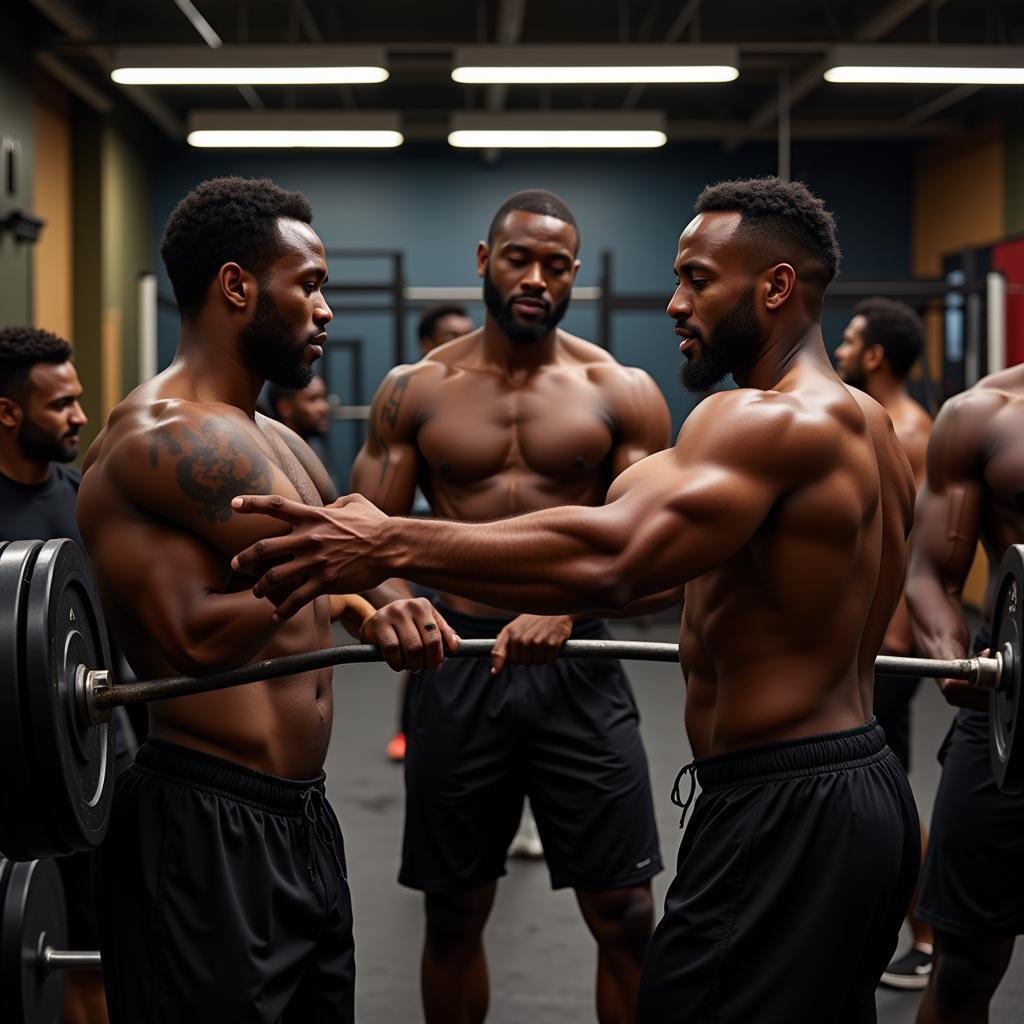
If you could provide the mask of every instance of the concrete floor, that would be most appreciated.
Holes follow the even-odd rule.
[[[357,1020],[362,1024],[384,1024],[422,1020],[418,987],[418,969],[423,927],[421,896],[397,885],[404,794],[401,767],[387,763],[383,749],[394,720],[399,679],[380,664],[338,670],[335,685],[336,722],[327,767],[329,793],[343,825],[354,904],[357,953]],[[510,861],[508,875],[501,883],[486,935],[492,988],[489,1024],[559,1024],[594,1021],[593,998],[594,947],[570,891],[551,892],[544,863]],[[664,860],[673,866],[679,838],[678,811],[668,798],[677,769],[692,758],[682,729],[683,686],[676,666],[633,662],[628,667],[642,715],[642,730],[649,758]],[[923,816],[929,816],[939,773],[934,754],[953,714],[932,685],[923,685],[915,700],[912,783]],[[1024,1024],[1024,944],[1020,943],[992,1009],[991,1024]],[[880,989],[877,1000],[881,1024],[912,1024],[919,995]],[[661,625],[642,631],[627,623],[614,629],[623,639],[676,640],[675,629]],[[671,875],[667,870],[654,880],[656,905],[660,908]]]

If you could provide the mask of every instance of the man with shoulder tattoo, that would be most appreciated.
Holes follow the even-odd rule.
[[[232,575],[228,560],[237,547],[280,532],[274,520],[234,515],[230,499],[245,491],[284,495],[316,506],[334,498],[322,464],[292,430],[254,412],[265,379],[298,389],[308,384],[332,315],[322,293],[328,270],[307,199],[264,180],[219,178],[198,185],[174,208],[160,246],[181,314],[179,350],[169,368],[140,386],[116,407],[86,458],[78,508],[79,525],[95,569],[104,609],[131,665],[140,677],[210,672],[245,662],[323,648],[330,643],[330,604],[319,600],[286,624],[276,620],[273,603],[253,597],[248,581]],[[325,797],[323,765],[333,721],[331,671],[328,667],[242,687],[150,704],[151,735],[117,785],[111,825],[101,856],[101,944],[111,1016],[115,1022],[165,1021],[332,1022],[353,1020],[354,964],[351,909],[340,826]],[[393,667],[437,667],[456,638],[428,601],[394,603],[362,624],[362,639],[387,645]]]

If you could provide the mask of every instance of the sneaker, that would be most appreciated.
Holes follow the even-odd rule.
[[[538,830],[529,805],[525,805],[519,828],[508,849],[508,857],[520,859],[543,859],[544,853]]]
[[[395,734],[386,746],[386,754],[389,760],[393,762],[401,762],[405,760],[407,743],[405,734],[401,732]]]
[[[893,988],[909,990],[920,990],[926,988],[932,969],[933,955],[916,947],[912,947],[907,953],[891,962],[881,977],[880,983]]]

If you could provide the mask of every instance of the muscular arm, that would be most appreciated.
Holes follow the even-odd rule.
[[[999,406],[998,396],[981,392],[952,398],[938,415],[927,449],[927,476],[917,498],[909,574],[906,591],[916,649],[925,657],[939,659],[962,658],[968,653],[970,637],[959,599],[975,553],[980,530],[983,496],[982,457],[986,425]]]
[[[410,366],[398,366],[388,373],[375,394],[367,423],[367,438],[353,465],[351,480],[352,491],[363,495],[390,515],[403,515],[412,508],[416,488],[418,459],[415,443],[416,403],[417,393],[414,387],[409,395],[416,371]],[[364,595],[377,609],[395,600],[414,597],[407,581],[391,578]]]
[[[255,598],[244,580],[229,578],[228,557],[238,544],[281,533],[281,525],[263,516],[248,520],[233,513],[229,502],[237,494],[254,490],[267,495],[276,487],[273,466],[261,444],[235,415],[215,413],[188,403],[173,403],[172,410],[144,427],[108,437],[103,469],[108,478],[140,512],[143,523],[151,522],[153,543],[132,558],[118,547],[125,542],[115,527],[87,529],[99,549],[90,552],[104,567],[104,573],[166,662],[182,672],[201,673],[244,663],[255,655],[278,627],[271,602]]]
[[[308,510],[272,499],[239,501],[239,508],[272,512],[294,524],[291,536],[264,541],[235,560],[249,572],[286,552],[295,556],[293,563],[268,570],[255,590],[298,587],[279,609],[286,617],[317,593],[393,574],[504,607],[552,614],[582,612],[595,607],[623,608],[635,600],[676,587],[725,562],[749,541],[781,494],[830,471],[836,454],[835,432],[822,423],[799,418],[786,400],[741,390],[711,396],[689,417],[674,448],[636,463],[612,485],[606,505],[595,508],[564,506],[483,525],[387,518],[358,499],[344,499],[327,510]]]

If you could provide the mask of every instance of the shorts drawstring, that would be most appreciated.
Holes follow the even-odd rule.
[[[696,785],[695,770],[697,765],[695,760],[680,769],[673,785],[671,796],[672,803],[682,809],[679,825],[680,830],[684,827],[686,816],[694,797]],[[680,791],[680,782],[684,774],[690,774],[690,790],[685,803],[681,800]]]
[[[312,787],[302,792],[303,812],[307,824],[308,854],[307,865],[312,881],[318,881],[313,846],[314,838],[330,850],[340,875],[344,878],[344,870],[337,846],[339,836],[335,820],[322,790],[316,787]]]

